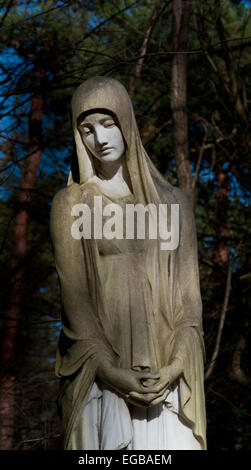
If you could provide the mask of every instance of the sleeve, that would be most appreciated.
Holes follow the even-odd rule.
[[[89,292],[85,256],[81,240],[74,239],[71,234],[71,225],[73,221],[71,214],[72,206],[78,202],[80,197],[79,192],[78,185],[73,185],[60,191],[54,198],[52,205],[50,221],[50,229],[54,253],[56,268],[59,277],[62,306],[62,329],[58,346],[56,362],[56,376],[67,376],[76,372],[87,360],[91,359],[94,369],[98,358],[106,358],[111,361],[115,360],[115,355],[109,343],[106,339],[98,318]]]

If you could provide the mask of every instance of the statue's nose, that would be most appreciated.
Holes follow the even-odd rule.
[[[97,128],[96,130],[95,128],[96,144],[99,146],[103,146],[107,144],[108,144],[108,140],[103,129],[101,128]]]

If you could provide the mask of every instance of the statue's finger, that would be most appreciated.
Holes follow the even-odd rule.
[[[158,384],[158,380],[160,379],[156,378],[155,379],[149,378],[144,379],[146,378],[140,380],[141,384],[145,387],[148,387],[156,384],[157,382]]]
[[[164,402],[170,392],[170,390],[166,390],[168,391],[164,391],[166,392],[164,393],[159,397],[151,401],[150,405],[153,406],[154,406],[163,402]]]

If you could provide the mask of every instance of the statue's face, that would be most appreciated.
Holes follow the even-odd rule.
[[[79,122],[78,127],[82,137],[83,142],[92,154],[97,158],[103,162],[112,162],[117,160],[122,157],[125,151],[125,146],[122,134],[120,129],[115,122],[112,116],[108,114],[98,113],[86,115],[83,120]]]

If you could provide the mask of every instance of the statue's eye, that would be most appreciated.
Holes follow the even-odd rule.
[[[106,120],[103,124],[103,126],[107,128],[112,127],[116,124],[115,123],[114,120],[110,119],[108,120]]]
[[[81,126],[81,129],[85,136],[87,136],[91,134],[92,133],[92,129],[89,127],[85,126]]]

